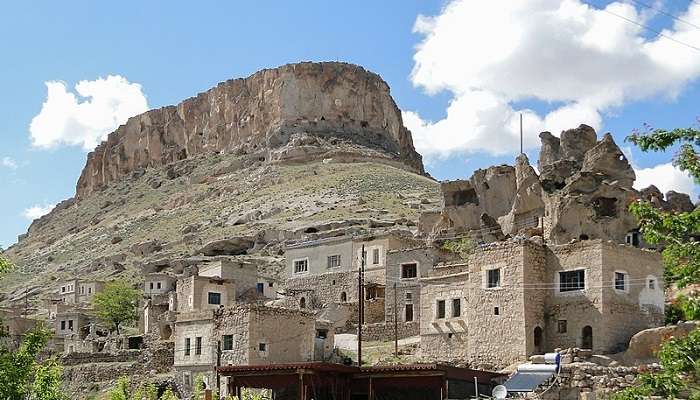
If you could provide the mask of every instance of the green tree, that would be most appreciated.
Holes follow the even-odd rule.
[[[62,393],[61,386],[62,367],[57,363],[56,359],[50,359],[40,364],[37,365],[31,391],[31,400],[65,400],[68,398]]]
[[[0,399],[22,399],[26,398],[30,390],[35,371],[38,365],[36,359],[38,354],[45,346],[52,333],[41,325],[35,329],[27,333],[22,343],[17,351],[11,351],[5,346],[0,346],[0,386]]]
[[[662,255],[666,269],[665,273],[667,282],[677,284],[680,288],[692,283],[700,283],[700,243],[696,241],[697,234],[700,233],[700,209],[683,213],[664,212],[657,209],[647,202],[637,202],[630,205],[630,211],[640,220],[640,229],[646,241],[653,244],[664,244],[664,249]],[[692,176],[696,183],[700,184],[700,159],[698,155],[698,148],[700,144],[700,131],[693,128],[683,128],[670,131],[659,129],[654,130],[647,128],[644,133],[635,132],[626,139],[639,146],[642,151],[664,151],[678,144],[679,150],[673,158],[673,164],[682,170],[687,172]]]
[[[12,262],[3,255],[4,251],[2,247],[0,247],[0,276],[10,271],[13,267],[13,266]]]
[[[662,254],[665,270],[666,281],[679,287],[700,282],[700,244],[695,239],[700,230],[700,210],[682,213],[662,212],[646,201],[630,204],[630,211],[640,220],[640,229],[647,242],[665,246]],[[638,385],[622,391],[613,396],[614,400],[646,399],[653,395],[674,398],[684,391],[691,398],[700,398],[700,330],[694,330],[686,338],[672,339],[663,344],[658,354],[662,369],[661,373],[640,375]],[[678,168],[689,173],[696,182],[700,184],[700,161],[697,148],[700,144],[700,131],[692,128],[669,131],[663,130],[648,130],[643,134],[634,133],[626,139],[636,144],[644,151],[662,151],[679,144],[679,150],[672,161]],[[672,319],[679,319],[681,313],[687,319],[698,318],[699,305],[697,297],[678,297],[669,307]]]
[[[121,326],[135,321],[138,319],[137,307],[140,296],[139,292],[124,281],[118,280],[107,284],[102,292],[95,294],[93,298],[93,303],[97,317],[107,324],[119,335]]]

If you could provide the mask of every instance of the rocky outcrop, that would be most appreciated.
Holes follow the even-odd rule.
[[[690,212],[694,210],[695,206],[691,200],[689,195],[684,193],[680,193],[675,191],[667,191],[665,197],[666,201],[671,209],[676,212]]]
[[[544,215],[544,205],[542,187],[538,177],[525,154],[521,154],[516,159],[515,167],[516,183],[516,192],[510,212],[499,221],[505,233],[510,234],[514,234],[521,230],[529,228],[534,226],[538,226],[540,217]]]
[[[583,162],[585,154],[594,146],[596,145],[597,139],[597,134],[593,128],[582,123],[578,128],[563,131],[560,136],[560,154],[562,159],[567,160],[572,160],[578,163]]]
[[[693,210],[689,196],[672,192],[667,194],[666,201],[656,186],[637,192],[633,187],[635,172],[611,135],[607,133],[597,142],[595,129],[584,124],[577,128],[564,131],[559,139],[547,131],[540,134],[542,144],[538,164],[540,176],[531,165],[526,155],[522,154],[516,158],[515,167],[501,166],[476,171],[470,179],[442,183],[443,205],[441,212],[430,211],[421,216],[419,234],[435,237],[449,233],[471,232],[474,238],[486,242],[517,235],[527,237],[536,236],[550,243],[561,244],[572,240],[603,239],[623,244],[628,233],[638,228],[638,221],[628,210],[630,203],[640,198],[650,200],[658,207],[665,210]]]
[[[297,135],[311,135],[334,138],[367,149],[371,149],[404,165],[412,171],[424,173],[421,157],[414,149],[410,132],[403,125],[400,111],[391,97],[388,85],[377,75],[351,64],[330,62],[290,64],[277,68],[260,71],[246,78],[227,81],[210,90],[176,105],[150,111],[131,118],[114,132],[89,155],[77,185],[76,198],[80,199],[133,172],[143,168],[164,165],[201,154],[227,152],[242,154],[257,154],[259,160],[269,160],[271,150],[287,146]],[[324,156],[315,152],[311,156],[319,158]]]
[[[624,155],[613,139],[611,133],[606,133],[598,143],[585,153],[581,170],[583,172],[588,172],[602,174],[608,178],[617,181],[618,185],[624,187],[632,187],[636,177],[634,171]]]
[[[440,231],[452,230],[458,232],[480,229],[483,223],[481,215],[485,214],[496,220],[510,212],[516,189],[515,169],[511,166],[501,165],[475,171],[470,180],[459,180],[442,182],[441,187],[443,198],[443,208],[440,218],[436,220],[432,226],[425,226],[429,230],[422,233],[436,233]]]

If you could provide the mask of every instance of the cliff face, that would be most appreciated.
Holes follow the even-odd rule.
[[[400,111],[391,97],[388,85],[377,75],[369,72],[358,66],[342,63],[299,63],[260,71],[246,78],[226,81],[211,89],[177,105],[150,111],[131,118],[114,132],[90,154],[77,185],[76,196],[79,200],[140,168],[159,166],[205,153],[257,154],[261,160],[281,159],[287,154],[300,152],[273,152],[273,150],[298,142],[291,139],[300,136],[321,136],[366,149],[404,165],[413,172],[424,173],[421,157],[414,149],[410,132],[403,125]],[[314,157],[319,158],[324,154],[315,151]]]

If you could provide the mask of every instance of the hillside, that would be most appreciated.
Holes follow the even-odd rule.
[[[250,252],[261,257],[272,256],[270,262],[279,261],[279,239],[299,239],[316,236],[335,227],[326,224],[334,220],[341,229],[398,224],[409,229],[416,223],[420,209],[439,207],[439,184],[423,176],[376,162],[344,163],[320,162],[292,165],[257,162],[241,169],[234,168],[245,160],[235,155],[218,155],[184,160],[165,168],[155,168],[140,172],[76,203],[69,201],[33,224],[27,237],[6,252],[19,268],[0,282],[0,293],[6,293],[2,303],[23,302],[24,289],[29,287],[32,304],[41,307],[40,300],[59,280],[79,276],[86,279],[124,276],[136,283],[142,279],[142,266],[151,263],[164,264],[196,254],[207,243],[215,240],[251,236],[258,238],[257,249]]]

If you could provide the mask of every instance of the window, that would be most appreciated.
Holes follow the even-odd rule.
[[[336,268],[341,266],[341,256],[339,255],[332,255],[327,257],[327,268]]]
[[[268,285],[268,287],[272,288],[273,286],[274,288],[274,283],[273,282],[269,282]]]
[[[460,299],[453,299],[452,302],[452,317],[459,317],[461,314],[461,303]]]
[[[66,328],[66,321],[64,320],[60,322],[61,328],[61,330],[65,330]]]
[[[565,271],[559,272],[559,277],[560,281],[559,290],[561,292],[567,292],[583,290],[585,289],[585,270],[576,270],[574,271]]]
[[[256,289],[258,293],[263,293],[264,291],[264,283],[257,283]]]
[[[412,322],[414,318],[413,311],[413,304],[405,304],[405,322]]]
[[[92,288],[90,287],[88,287],[88,294],[91,294],[92,292]]]
[[[401,278],[403,279],[407,279],[416,278],[417,276],[417,264],[415,263],[412,263],[408,264],[402,264],[401,267]]]
[[[316,334],[316,338],[325,339],[327,338],[328,334],[328,330],[324,329],[317,329]]]
[[[266,352],[267,350],[267,348],[266,343],[262,342],[260,342],[258,348],[260,352]]]
[[[615,272],[614,285],[615,290],[624,291],[625,291],[627,287],[626,282],[626,274],[621,272]]]
[[[302,259],[300,260],[295,260],[294,263],[294,272],[295,274],[308,272],[308,259]]]
[[[68,323],[68,328],[69,330],[73,330],[74,326],[74,322],[73,320],[69,320]]]
[[[195,346],[195,354],[197,355],[201,355],[202,353],[202,337],[196,337]]]
[[[635,247],[639,247],[640,245],[640,239],[639,235],[640,235],[638,231],[632,231],[626,234],[626,243]]]
[[[61,291],[62,293],[66,292],[66,288],[64,285],[62,288],[61,286]]]
[[[562,333],[567,333],[567,320],[558,320],[557,323],[557,333],[564,334]]]
[[[340,297],[340,301],[343,302],[347,302],[347,293],[345,292],[341,292]]]
[[[208,292],[208,304],[215,305],[220,305],[221,303],[221,294],[216,292]]]
[[[493,288],[500,287],[500,268],[496,269],[491,269],[487,271],[487,288]]]
[[[305,309],[306,307],[306,301],[305,297],[301,297],[299,302],[299,306],[301,309]]]
[[[413,297],[412,294],[414,293],[410,292],[406,292],[405,295],[405,300],[408,301],[412,301]]]
[[[191,339],[189,338],[185,338],[185,356],[189,356],[190,355],[190,351]]]
[[[437,319],[441,319],[445,318],[445,301],[443,300],[438,300],[437,303]]]
[[[233,350],[233,335],[223,335],[223,350]]]
[[[380,249],[376,248],[375,248],[372,253],[373,255],[373,264],[375,265],[380,264]]]
[[[651,278],[649,279],[648,280],[648,288],[652,290],[655,290],[656,288],[656,283],[655,279]]]
[[[155,283],[151,282],[150,283],[149,287],[150,285],[150,290],[153,290],[154,288],[154,284]]]
[[[162,286],[161,282],[157,282],[157,289],[161,289],[162,287]]]
[[[494,307],[494,315],[500,315],[500,311],[499,307]]]

